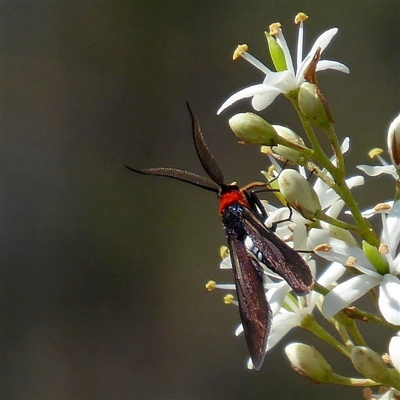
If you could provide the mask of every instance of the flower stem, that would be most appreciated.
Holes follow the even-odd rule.
[[[374,381],[375,380],[360,378],[351,378],[339,375],[335,373],[334,372],[331,379],[331,383],[342,385],[344,386],[361,387],[378,386],[382,384]]]
[[[345,222],[338,220],[327,215],[321,211],[319,211],[315,216],[317,219],[326,222],[330,224],[341,228],[347,230],[353,231],[357,231],[358,227],[355,225],[349,224]]]
[[[330,334],[316,322],[313,315],[307,315],[303,320],[301,326],[311,332],[316,336],[327,343],[347,357],[351,358],[350,357],[350,353],[348,349]]]
[[[400,326],[394,325],[387,322],[387,321],[380,317],[376,315],[359,309],[355,307],[347,307],[342,310],[346,316],[347,316],[352,319],[356,319],[361,320],[365,322],[373,322],[379,325],[387,327],[395,330],[399,330]]]
[[[366,342],[361,334],[355,321],[353,319],[353,323],[348,327],[348,329],[355,340],[358,346],[367,346]]]
[[[338,170],[342,172],[345,177],[345,164],[343,155],[334,127],[335,126],[331,123],[325,131],[329,140],[330,140],[337,162],[337,166]]]
[[[343,155],[333,126],[329,127],[326,132],[334,150],[338,166],[337,167],[332,163],[323,150],[313,129],[309,120],[303,114],[299,107],[297,99],[297,90],[286,95],[293,105],[297,113],[305,131],[310,141],[312,147],[314,160],[327,170],[332,177],[335,183],[330,186],[345,202],[352,214],[357,226],[357,232],[360,237],[372,245],[379,246],[379,239],[369,223],[362,215],[357,203],[351,192],[346,182],[346,173]]]

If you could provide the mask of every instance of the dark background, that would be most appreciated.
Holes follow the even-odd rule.
[[[184,102],[189,101],[201,122],[207,141],[230,182],[236,179],[241,185],[260,178],[259,171],[268,165],[255,146],[238,147],[226,121],[234,112],[250,110],[249,101],[242,101],[219,117],[214,112],[233,91],[262,80],[261,73],[242,60],[231,62],[232,52],[239,43],[249,43],[251,53],[271,67],[263,33],[271,22],[281,21],[290,47],[294,48],[297,30],[291,20],[301,10],[311,16],[306,25],[307,50],[321,31],[334,26],[341,30],[323,56],[348,64],[352,74],[321,73],[318,81],[331,104],[339,137],[352,136],[351,150],[347,157],[349,174],[354,174],[356,164],[371,163],[366,154],[373,146],[385,147],[387,126],[399,111],[400,3],[380,1],[328,2],[216,1],[40,2],[2,2],[2,350],[2,399],[361,399],[361,390],[314,384],[294,374],[284,357],[284,344],[297,339],[314,345],[323,352],[337,372],[355,374],[347,361],[341,364],[338,355],[308,334],[295,329],[268,357],[259,373],[245,370],[247,352],[244,340],[232,336],[239,319],[236,307],[223,306],[221,292],[206,293],[204,285],[211,277],[221,282],[232,282],[231,273],[218,271],[220,245],[226,243],[216,212],[217,200],[208,192],[169,180],[137,176],[123,169],[125,163],[136,167],[173,166],[202,174],[190,137],[190,120]],[[393,179],[371,180],[356,192],[362,208],[392,197]],[[295,113],[281,97],[261,114],[271,122],[292,126],[299,131]],[[385,352],[388,337],[379,330],[368,329],[370,347]]]

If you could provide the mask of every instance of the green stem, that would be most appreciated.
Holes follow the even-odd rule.
[[[345,164],[343,154],[341,150],[340,144],[337,138],[337,135],[335,131],[334,126],[333,124],[329,124],[329,125],[325,132],[326,132],[327,136],[330,141],[336,157],[338,170],[345,174]]]
[[[351,339],[349,333],[348,335],[347,328],[343,325],[339,323],[339,322],[335,320],[334,323],[335,327],[337,330],[343,342],[350,351],[354,346],[354,344]]]
[[[330,383],[346,386],[359,387],[379,386],[381,383],[376,382],[370,379],[358,378],[351,378],[339,375],[335,373],[333,373],[331,378],[330,379]]]
[[[345,222],[338,220],[334,218],[330,217],[323,212],[322,211],[318,211],[315,216],[317,219],[328,223],[346,230],[349,230],[357,232],[359,228],[355,225],[349,224]]]
[[[360,332],[357,325],[355,321],[353,319],[353,323],[348,327],[348,329],[356,342],[358,346],[363,346],[367,347],[367,344]]]
[[[400,330],[400,326],[388,323],[387,321],[380,317],[376,315],[359,309],[355,307],[347,307],[342,310],[345,315],[350,318],[360,320],[366,322],[370,322],[396,330]]]
[[[331,162],[320,145],[317,137],[308,118],[306,118],[300,109],[298,105],[297,98],[297,92],[292,95],[286,95],[291,102],[296,110],[305,131],[311,144],[313,152],[313,158],[326,168],[329,173],[334,177],[334,171],[336,168]]]
[[[358,233],[360,237],[368,242],[368,243],[377,247],[379,246],[380,242],[376,234],[372,228],[369,222],[363,217],[359,208],[358,204],[352,194],[344,179],[339,181],[335,176],[334,178],[336,183],[331,187],[345,202],[347,206],[351,212],[354,219],[358,228]]]
[[[311,332],[316,336],[327,343],[347,357],[350,358],[350,353],[348,349],[330,334],[316,322],[313,315],[307,315],[303,320],[301,326]]]
[[[298,105],[297,96],[298,92],[296,91],[286,95],[293,105],[298,115],[311,144],[313,152],[313,158],[330,173],[335,183],[330,186],[345,202],[352,214],[358,228],[358,235],[372,245],[379,246],[379,240],[368,221],[363,217],[356,201],[347,185],[345,178],[346,177],[344,160],[336,134],[332,126],[327,128],[326,132],[333,146],[337,161],[338,167],[335,166],[326,155],[319,143],[318,139],[312,127],[310,122],[301,111]]]

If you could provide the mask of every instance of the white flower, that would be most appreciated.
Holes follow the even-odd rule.
[[[395,167],[387,162],[383,157],[381,157],[380,153],[377,153],[373,155],[380,161],[382,165],[375,166],[365,165],[359,165],[356,167],[368,175],[373,177],[378,176],[382,174],[386,174],[391,176],[395,179],[397,180],[399,179],[399,175]]]
[[[276,41],[283,51],[287,69],[282,71],[274,72],[272,71],[255,58],[245,51],[239,54],[266,75],[262,83],[250,86],[237,92],[228,98],[222,105],[216,113],[219,114],[228,107],[237,101],[246,98],[252,97],[252,105],[255,110],[259,111],[264,109],[270,105],[279,94],[286,94],[300,88],[301,84],[305,82],[304,73],[318,48],[323,52],[329,44],[338,31],[337,27],[326,31],[318,37],[307,56],[303,60],[303,22],[301,21],[299,25],[299,31],[297,47],[297,65],[295,69],[291,55],[282,31],[279,27],[276,37]],[[317,65],[316,71],[331,69],[346,73],[350,73],[348,67],[338,62],[329,60],[320,60]]]
[[[377,204],[377,205],[371,208],[365,209],[367,210],[362,211],[362,214],[364,218],[370,218],[373,216],[381,213],[391,209],[393,207],[394,201],[388,201],[386,202]]]
[[[380,154],[384,151],[381,149],[374,149],[370,151],[370,157],[372,158],[376,157],[383,165],[379,166],[360,165],[356,167],[361,170],[370,176],[378,176],[382,174],[386,174],[391,175],[394,179],[399,180],[400,178],[397,168],[399,168],[399,147],[400,125],[400,113],[392,122],[389,127],[387,135],[388,152],[391,159],[392,164],[389,164]]]
[[[290,330],[298,326],[300,326],[304,318],[308,315],[312,314],[315,307],[322,300],[324,296],[314,291],[305,298],[297,298],[297,300],[292,297],[287,297],[286,302],[287,306],[281,308],[278,314],[274,316],[271,328],[271,332],[268,341],[267,351],[271,350]],[[342,276],[345,271],[345,267],[338,263],[332,263],[326,270],[317,280],[319,284],[325,287],[329,287],[337,281]]]
[[[368,260],[362,249],[350,245],[340,240],[324,235],[323,230],[314,229],[310,232],[309,239],[315,246],[321,243],[327,243],[333,248],[328,251],[318,251],[317,254],[331,261],[335,261],[345,265],[350,265],[362,273],[347,280],[337,286],[326,296],[323,304],[322,311],[326,318],[329,318],[361,297],[374,287],[379,286],[379,297],[378,304],[383,317],[390,323],[400,326],[400,298],[398,294],[400,290],[400,254],[396,253],[400,240],[400,231],[398,227],[400,223],[400,201],[397,201],[387,215],[382,212],[382,228],[381,243],[386,250],[380,253],[388,265],[387,272],[378,272],[377,268]]]

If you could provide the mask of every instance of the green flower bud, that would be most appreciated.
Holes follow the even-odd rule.
[[[292,164],[299,164],[302,157],[300,152],[296,150],[286,146],[277,144],[279,145],[273,147],[263,146],[261,148],[261,152],[265,154],[270,154],[280,161],[284,162],[288,162]],[[291,142],[295,145],[294,147],[298,146],[305,147],[305,144],[302,138],[289,128],[283,126],[277,125],[272,125],[279,137],[281,137]]]
[[[327,127],[333,122],[328,106],[319,89],[317,85],[309,82],[306,82],[301,85],[299,92],[298,99],[299,106],[304,115],[308,118],[317,126],[321,128]]]
[[[325,359],[314,347],[300,343],[293,343],[286,346],[285,352],[293,369],[298,373],[316,382],[326,383],[331,381],[333,373],[332,368]]]
[[[246,113],[239,113],[230,118],[229,123],[230,127],[240,141],[243,141],[247,143],[258,144],[269,146],[276,146],[278,137],[277,133],[272,125],[259,116],[253,113],[248,112]]]
[[[376,247],[371,245],[365,241],[363,241],[362,244],[363,251],[366,257],[381,275],[385,275],[385,274],[389,273],[389,264],[387,260],[379,251]]]
[[[351,352],[351,360],[356,370],[366,377],[371,379],[377,382],[384,383],[390,378],[388,370],[380,355],[374,351],[366,347],[360,346],[354,346]]]
[[[289,205],[300,213],[304,217],[310,220],[313,220],[316,213],[322,209],[317,195],[310,183],[298,172],[292,169],[286,169],[281,172],[278,178],[279,188],[281,193]]]

